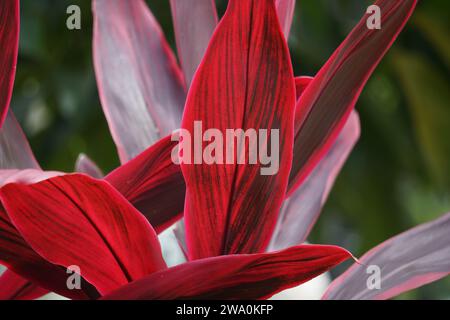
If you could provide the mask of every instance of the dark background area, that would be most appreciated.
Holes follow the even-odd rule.
[[[450,140],[449,75],[450,59],[449,22],[450,2],[445,0],[422,0],[406,28],[367,84],[357,105],[361,117],[362,131],[361,138],[340,175],[310,240],[317,243],[328,243],[342,245],[358,256],[391,236],[450,211]],[[37,158],[44,169],[72,171],[79,152],[87,153],[106,173],[119,165],[118,158],[100,105],[95,81],[91,55],[92,15],[89,0],[22,0],[21,5],[21,34],[19,62],[12,106],[29,139]],[[358,0],[298,0],[289,42],[296,75],[314,75],[359,19],[371,2]],[[149,5],[166,34],[168,40],[174,49],[174,37],[168,0],[152,0]],[[406,294],[401,298],[450,298],[450,282],[448,278]],[[82,30],[72,32],[66,28],[66,8],[72,4],[78,4],[82,10]],[[217,1],[220,14],[224,11],[226,0]],[[345,269],[344,265],[334,271],[335,276]]]

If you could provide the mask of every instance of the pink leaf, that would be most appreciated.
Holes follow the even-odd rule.
[[[170,0],[171,5],[174,28],[178,51],[186,82],[189,87],[193,76],[202,59],[211,37],[217,24],[217,13],[214,0],[196,0],[194,5],[192,2],[184,0]]]
[[[158,24],[143,0],[124,1],[116,0],[93,0],[94,20],[94,63],[101,102],[122,162],[130,160],[162,137],[179,128],[185,99],[185,90],[181,72]]]
[[[402,293],[424,285],[450,275],[450,212],[437,219],[411,229],[384,242],[371,250],[360,259],[360,264],[355,264],[339,277],[332,282],[322,299],[368,300],[377,299],[389,299]],[[368,277],[374,278],[379,274],[379,288],[370,288],[367,284],[375,284]]]
[[[94,178],[98,178],[99,179],[103,177],[103,173],[99,167],[87,156],[84,154],[80,154],[77,159],[75,166],[75,171],[77,172],[84,173]]]
[[[282,29],[286,38],[287,39],[289,35],[293,18],[295,8],[296,0],[275,0],[276,5],[279,19]]]
[[[19,124],[13,114],[11,110],[10,110],[3,125],[0,129],[0,169],[29,169],[27,168],[41,169],[35,158],[27,140]]]

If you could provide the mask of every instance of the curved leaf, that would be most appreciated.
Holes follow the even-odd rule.
[[[7,269],[0,277],[0,300],[33,300],[41,297],[49,292],[48,290],[44,289],[21,277],[17,275],[13,272]]]
[[[378,0],[375,4],[381,8],[381,20],[382,26],[380,30],[367,28],[367,20],[370,14],[365,14],[361,20],[318,73],[303,94],[296,107],[294,157],[289,186],[291,192],[303,181],[333,144],[355,105],[366,82],[386,52],[390,47],[410,17],[418,0]]]
[[[303,245],[275,253],[265,254],[235,255],[229,255],[197,260],[158,272],[123,287],[103,298],[112,300],[123,299],[129,300],[174,299],[261,299],[267,298],[278,292],[290,287],[296,286],[317,276],[350,257],[348,252],[338,247],[330,246],[323,246]]]
[[[51,263],[44,259],[32,249],[12,223],[2,205],[0,205],[0,261],[11,270],[15,273],[50,291],[56,292],[61,295],[74,299],[86,299],[89,297],[98,297],[98,293],[88,283],[83,283],[81,290],[69,290],[67,287],[67,278],[66,269]]]
[[[387,299],[444,277],[450,274],[450,213],[447,214],[434,221],[421,225],[388,240],[366,253],[360,260],[360,264],[355,264],[339,277],[332,282],[322,299],[358,299]],[[367,272],[369,266],[376,266],[380,268],[380,289],[369,289],[367,285],[368,277],[373,276],[374,273]]]
[[[155,229],[158,234],[181,218],[183,212],[185,192],[185,184],[179,166],[174,164],[171,158],[172,149],[176,146],[176,143],[171,141],[171,137],[168,136],[152,146],[135,158],[124,165],[121,166],[106,176],[105,179],[113,186],[144,215]]]
[[[8,184],[1,189],[0,196],[4,207],[11,220],[29,245],[40,255],[53,264],[66,267],[78,265],[85,279],[95,286],[100,293],[104,294],[129,282],[166,267],[161,254],[159,242],[153,229],[139,212],[135,209],[113,188],[108,183],[77,174],[52,178],[32,185]]]

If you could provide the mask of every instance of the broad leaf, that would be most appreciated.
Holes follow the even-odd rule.
[[[203,132],[211,128],[218,130],[225,138],[227,129],[256,130],[257,134],[263,129],[270,132],[265,142],[276,140],[276,135],[272,134],[272,129],[279,130],[279,139],[270,146],[279,146],[277,170],[273,175],[263,175],[261,162],[249,165],[236,164],[238,154],[244,155],[248,161],[251,146],[234,148],[231,164],[219,164],[213,160],[211,164],[189,164],[182,161],[181,167],[187,186],[185,212],[189,258],[194,259],[224,254],[261,252],[268,245],[285,192],[292,160],[293,118],[295,99],[294,79],[287,45],[279,26],[274,2],[270,0],[231,0],[224,16],[218,26],[191,85],[181,127],[197,140],[198,130],[194,131],[195,121],[201,121]],[[193,145],[182,151],[192,155],[193,160],[204,155],[198,153]],[[218,147],[218,153],[223,152],[223,162],[230,153],[224,140],[223,146]]]
[[[85,283],[82,285],[81,290],[69,290],[67,287],[67,274],[65,269],[49,262],[43,258],[32,249],[12,223],[2,205],[0,205],[0,261],[11,270],[22,277],[31,281],[48,290],[73,299],[86,299],[90,297],[98,297],[98,293],[89,284]],[[5,295],[7,293],[5,288]]]
[[[1,189],[0,196],[4,207],[10,219],[28,244],[40,255],[53,264],[68,267],[74,265],[79,267],[84,278],[92,284],[102,295],[132,281],[166,267],[161,254],[159,242],[153,229],[139,212],[133,207],[113,188],[107,183],[81,175],[67,175],[50,179],[31,185],[8,184]]]
[[[141,299],[231,299],[261,299],[268,298],[274,294],[287,288],[295,286],[307,281],[317,276],[350,257],[348,252],[338,247],[330,246],[321,246],[305,245],[291,248],[284,251],[268,254],[230,255],[197,260],[158,272],[130,284],[108,295],[103,299]]]

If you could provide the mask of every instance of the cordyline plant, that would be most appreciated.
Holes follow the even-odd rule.
[[[380,0],[376,2],[382,13],[382,29],[368,30],[365,15],[314,78],[294,77],[286,41],[296,0],[229,0],[228,9],[219,24],[213,0],[170,0],[182,72],[155,19],[143,1],[94,0],[94,62],[101,102],[123,165],[104,177],[95,164],[82,155],[77,162],[75,174],[42,171],[10,110],[0,133],[0,261],[8,268],[0,279],[0,299],[34,299],[50,291],[75,299],[262,299],[311,279],[350,257],[350,253],[336,246],[303,245],[339,171],[359,136],[359,121],[354,106],[368,78],[406,23],[416,4],[416,0]],[[446,276],[450,270],[450,213],[435,221],[418,227],[391,239],[374,248],[331,284],[323,299],[385,299]],[[258,174],[262,165],[174,164],[171,158],[175,143],[168,134],[179,127],[192,131],[194,121],[202,121],[204,128],[280,129],[280,161],[278,174],[268,176]],[[0,3],[0,67],[0,107],[4,116],[10,101],[18,48],[19,0],[5,0]],[[184,222],[178,230],[179,241],[185,251],[187,262],[174,267],[167,267],[162,255],[157,235],[183,217]],[[370,291],[366,284],[368,264],[381,268],[381,289]],[[68,289],[66,268],[78,266],[83,281],[80,289]]]

